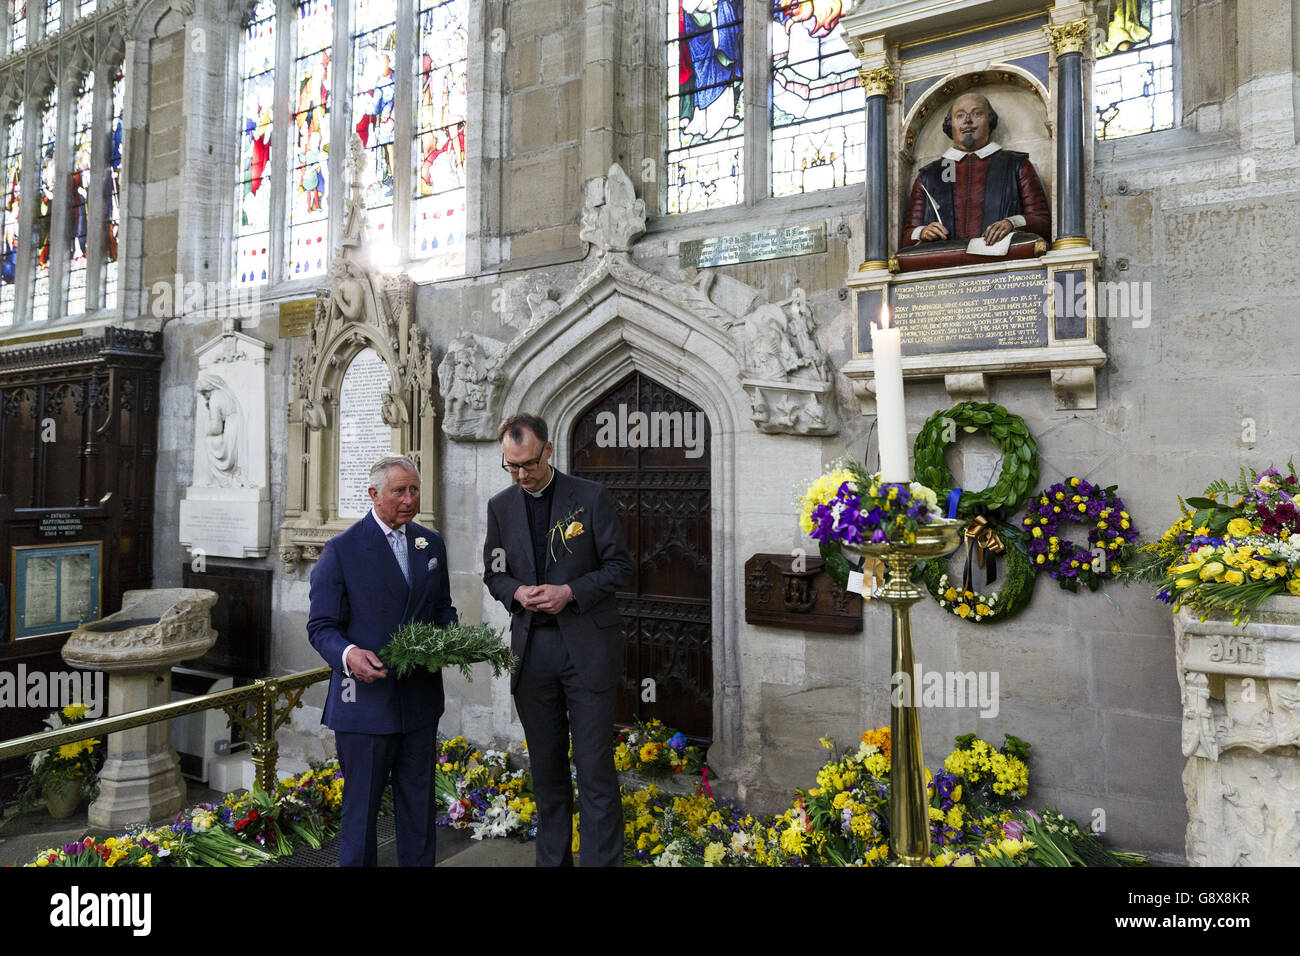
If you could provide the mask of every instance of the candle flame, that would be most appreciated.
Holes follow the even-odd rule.
[[[880,316],[880,326],[881,330],[890,328],[891,324],[888,303],[887,301],[882,301],[882,304]]]

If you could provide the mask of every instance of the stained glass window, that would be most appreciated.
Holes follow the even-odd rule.
[[[331,68],[334,10],[331,0],[301,0],[295,6],[296,53],[290,94],[293,99],[291,122],[291,178],[288,214],[289,230],[286,271],[289,279],[323,274],[328,260],[328,171]]]
[[[3,238],[3,258],[0,262],[0,326],[12,325],[15,319],[15,287],[17,259],[20,230],[20,210],[23,137],[23,115],[21,106],[7,117],[4,160],[5,178],[4,206],[0,234]]]
[[[353,99],[353,122],[366,152],[362,178],[371,241],[392,245],[392,210],[394,195],[394,139],[395,129],[394,98],[395,69],[397,60],[396,5],[389,0],[356,0],[352,33]]]
[[[239,174],[235,230],[234,282],[241,285],[267,283],[270,269],[271,152],[274,105],[274,69],[276,38],[274,0],[259,0],[244,31],[242,57],[241,102],[239,137]]]
[[[772,80],[771,115],[771,192],[776,197],[865,181],[865,127],[862,115],[864,99],[857,70],[858,62],[840,35],[834,32],[845,8],[841,0],[773,0],[773,18],[770,27]]]
[[[454,274],[464,270],[464,246],[466,231],[465,155],[468,30],[466,24],[468,5],[464,0],[421,0],[418,25],[419,65],[410,245],[411,259],[437,257],[434,274]]]
[[[669,213],[688,212],[739,203],[743,198],[744,109],[743,98],[743,0],[673,0],[668,5],[668,118],[666,168],[667,208]]]
[[[55,167],[58,106],[57,108],[57,88],[51,92],[40,121],[40,131],[37,205],[33,234],[35,248],[34,279],[32,305],[32,322],[44,322],[49,315],[51,234],[56,186]]]
[[[1111,139],[1173,127],[1173,21],[1172,0],[1116,0],[1105,38],[1096,48],[1097,58],[1094,71],[1094,101],[1096,112],[1096,135],[1098,139]]]
[[[112,115],[107,147],[108,156],[106,175],[104,244],[101,277],[104,305],[111,308],[117,306],[119,237],[121,214],[120,200],[124,110],[126,85],[124,77],[125,62],[119,62],[114,73],[112,88]]]
[[[61,0],[46,0],[46,10],[45,25],[46,35],[50,35],[58,30],[62,13]]]
[[[9,0],[8,4],[10,29],[9,40],[9,52],[14,52],[22,49],[25,45],[27,37],[27,15],[26,10],[27,0]]]
[[[91,71],[85,78],[75,106],[72,166],[69,187],[70,202],[68,248],[69,256],[66,275],[66,311],[69,316],[86,312],[87,254],[87,219],[92,160],[94,75]]]

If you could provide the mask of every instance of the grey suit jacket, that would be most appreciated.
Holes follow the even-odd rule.
[[[570,586],[575,598],[555,617],[582,686],[600,691],[616,685],[623,671],[623,645],[616,590],[630,581],[633,563],[612,498],[601,484],[556,472],[551,511],[551,528],[570,516],[582,529],[565,539],[562,529],[550,534],[541,583]],[[538,583],[523,490],[513,484],[489,500],[484,548],[484,581],[491,594],[512,612],[511,641],[513,653],[523,661],[533,614],[513,599],[517,588]],[[512,691],[517,686],[519,671],[512,678]]]

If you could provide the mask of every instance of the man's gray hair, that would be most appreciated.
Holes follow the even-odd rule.
[[[403,455],[386,455],[378,460],[372,467],[369,476],[369,486],[382,494],[387,485],[389,469],[400,466],[413,472],[417,475],[417,483],[419,478],[419,469],[411,458]]]

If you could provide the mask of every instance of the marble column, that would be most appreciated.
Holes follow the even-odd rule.
[[[1050,29],[1051,43],[1056,56],[1057,153],[1056,186],[1057,199],[1056,220],[1056,239],[1051,246],[1054,250],[1089,246],[1085,222],[1084,139],[1084,105],[1082,67],[1084,46],[1089,40],[1089,19],[1081,18]]]
[[[888,167],[887,107],[889,94],[895,81],[894,69],[888,66],[859,71],[866,97],[866,125],[865,140],[866,162],[866,236],[865,259],[859,270],[886,269],[889,256]]]

